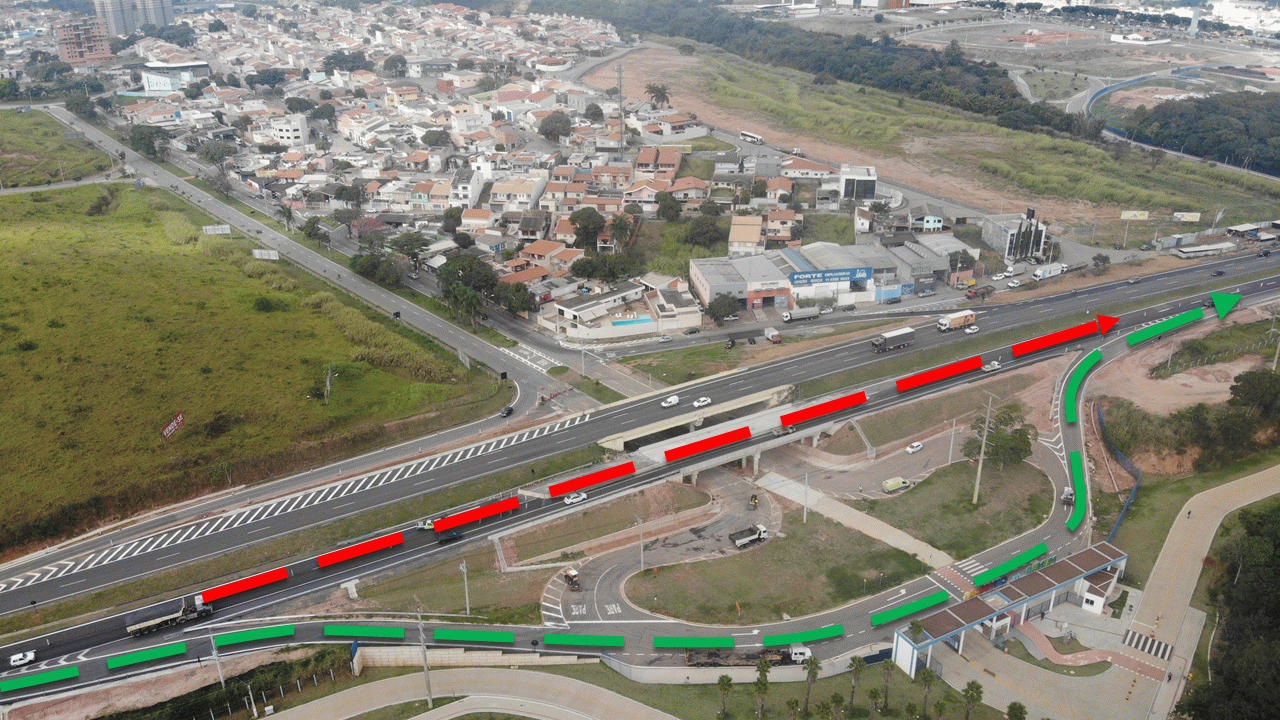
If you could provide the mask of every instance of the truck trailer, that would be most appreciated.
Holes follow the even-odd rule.
[[[785,322],[789,323],[795,321],[817,318],[821,312],[821,308],[814,306],[815,307],[800,308],[790,311],[783,312],[782,317]]]
[[[907,327],[882,333],[871,340],[871,345],[874,352],[879,353],[894,349],[911,345],[914,343],[914,328]]]
[[[198,594],[189,600],[185,597],[175,599],[130,613],[125,618],[127,632],[136,637],[173,625],[183,623],[193,619],[210,615],[214,610],[212,606],[203,603],[202,595]]]
[[[768,538],[768,531],[765,526],[757,524],[749,528],[730,534],[729,539],[739,548],[744,548],[758,541],[762,541]]]
[[[976,320],[976,312],[972,310],[966,310],[952,313],[939,318],[937,322],[937,328],[939,332],[945,332],[966,327],[973,324]]]
[[[765,649],[757,653],[742,652],[734,650],[700,649],[686,649],[686,665],[696,667],[754,666],[763,658],[772,666],[795,664],[801,664],[813,656],[811,651],[807,646],[794,644],[786,648],[778,649]]]
[[[1033,272],[1032,279],[1039,281],[1062,274],[1066,270],[1065,265],[1058,263],[1049,263],[1038,268]]]

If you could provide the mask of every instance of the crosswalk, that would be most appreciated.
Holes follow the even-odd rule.
[[[352,479],[189,525],[183,526],[100,550],[69,560],[62,560],[45,567],[0,581],[0,594],[141,555],[154,552],[212,535],[232,530],[277,516],[351,496],[391,483],[418,477],[447,466],[553,433],[586,422],[591,417],[588,413],[522,432]],[[431,478],[421,478],[414,485],[428,483]]]
[[[959,571],[963,575],[972,582],[973,578],[988,568],[987,566],[976,560],[971,558],[955,563],[952,567]]]
[[[1166,662],[1170,659],[1172,648],[1170,644],[1157,640],[1153,637],[1136,632],[1131,629],[1126,631],[1123,640],[1123,644],[1144,653],[1152,655]]]

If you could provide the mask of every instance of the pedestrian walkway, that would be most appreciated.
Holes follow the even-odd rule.
[[[490,668],[466,668],[431,671],[430,676],[433,698],[468,696],[470,703],[457,703],[430,711],[416,717],[433,720],[457,717],[466,713],[457,711],[464,707],[469,712],[500,712],[548,720],[580,720],[587,718],[630,720],[678,720],[673,716],[650,708],[636,701],[596,686],[551,673]],[[424,676],[414,673],[364,684],[275,714],[281,720],[343,720],[381,708],[427,699]]]
[[[797,504],[807,505],[810,510],[893,547],[909,553],[935,569],[955,563],[952,557],[903,531],[855,509],[821,492],[774,472],[770,471],[763,474],[756,483],[760,488],[785,498]]]
[[[1054,648],[1048,637],[1031,621],[1013,627],[1031,642],[1043,657],[1056,665],[1078,667],[1099,662],[1108,662],[1154,680],[1163,680],[1166,674],[1160,668],[1122,653],[1106,649],[1095,648],[1064,656]]]

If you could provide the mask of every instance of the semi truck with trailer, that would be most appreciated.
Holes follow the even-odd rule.
[[[782,341],[782,337],[777,329],[773,327],[766,327],[763,332],[765,338],[774,344],[780,344]]]
[[[939,332],[946,332],[957,329],[960,329],[973,324],[976,320],[976,312],[972,310],[966,310],[948,314],[938,319],[937,324],[937,328]]]
[[[768,538],[768,531],[765,526],[757,524],[746,529],[736,532],[730,534],[729,539],[739,548],[744,548],[756,542],[764,540]]]
[[[802,664],[812,656],[811,650],[803,645],[793,644],[786,648],[768,648],[756,653],[733,650],[703,649],[686,649],[686,665],[696,667],[755,666],[761,658],[767,661],[773,666]]]
[[[167,627],[212,614],[214,610],[213,606],[203,602],[202,595],[198,594],[189,599],[186,597],[178,598],[147,608],[140,609],[126,615],[126,629],[129,634],[136,637]]]
[[[988,285],[970,289],[965,293],[967,299],[984,299],[995,292],[994,286]]]
[[[1037,281],[1042,280],[1062,274],[1066,269],[1065,265],[1058,263],[1050,263],[1041,266],[1034,271],[1032,278]]]
[[[821,311],[821,307],[813,306],[815,307],[799,308],[793,310],[783,312],[782,317],[785,322],[789,323],[795,321],[817,318]]]
[[[874,352],[879,353],[911,345],[914,343],[914,328],[906,327],[882,333],[871,340],[871,345]]]

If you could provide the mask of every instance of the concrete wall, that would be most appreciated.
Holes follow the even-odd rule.
[[[586,664],[600,662],[597,658],[580,658],[574,655],[544,655],[533,653],[516,653],[497,650],[487,651],[468,650],[461,648],[444,648],[428,647],[427,654],[428,662],[432,668],[441,667],[480,666],[508,667],[544,665]],[[355,675],[359,675],[365,667],[422,667],[422,652],[420,647],[415,645],[391,647],[360,647],[353,661]]]

